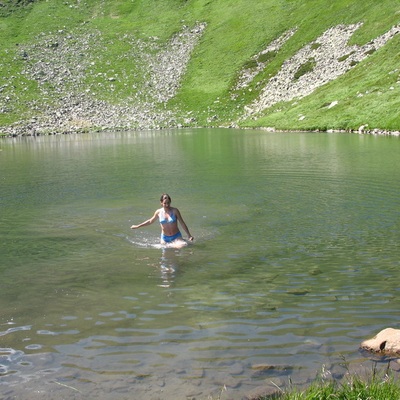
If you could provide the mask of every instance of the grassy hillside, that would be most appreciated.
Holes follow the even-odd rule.
[[[270,79],[279,72],[283,64],[308,44],[314,41],[330,28],[343,24],[363,24],[351,37],[349,44],[363,46],[400,23],[400,4],[392,0],[271,0],[123,0],[108,1],[90,0],[4,1],[0,2],[0,128],[43,116],[48,105],[57,108],[68,92],[88,93],[97,100],[116,106],[123,104],[133,108],[137,101],[148,101],[148,78],[143,51],[153,56],[185,26],[190,28],[205,22],[206,27],[192,53],[185,72],[173,97],[156,105],[156,110],[173,111],[176,116],[175,122],[189,123],[187,117],[192,116],[190,124],[205,125],[229,125],[273,127],[277,129],[356,129],[361,125],[382,129],[400,130],[400,35],[396,34],[383,46],[336,79],[316,89],[313,93],[298,100],[275,104],[250,116],[245,114],[245,107],[255,102]],[[40,65],[39,54],[42,48],[56,50],[68,37],[71,54],[67,59],[69,78],[63,79],[53,71],[51,76],[41,80],[32,70]],[[271,58],[248,85],[232,94],[241,72],[269,44],[291,29],[297,30]],[[42,63],[53,63],[47,52]],[[29,56],[36,51],[35,65]],[[32,66],[29,75],[26,71],[30,61]],[[338,104],[331,108],[325,106],[333,103]]]

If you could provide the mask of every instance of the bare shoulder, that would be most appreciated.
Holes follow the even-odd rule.
[[[178,208],[174,208],[173,211],[176,216],[179,220],[180,221],[182,221],[182,217],[180,212]]]

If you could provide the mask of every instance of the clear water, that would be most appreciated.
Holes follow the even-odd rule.
[[[311,381],[324,365],[327,369],[343,358],[354,360],[361,358],[359,343],[386,327],[399,327],[400,207],[400,142],[397,138],[336,134],[302,133],[282,134],[253,131],[196,129],[192,130],[114,133],[10,139],[0,141],[0,397],[34,398],[149,399],[205,398],[217,395],[226,386],[225,396],[238,399],[267,381],[282,384],[289,376],[292,381]],[[160,249],[158,224],[132,232],[129,227],[150,217],[158,206],[161,192],[169,192],[174,206],[179,208],[196,241],[182,250]]]

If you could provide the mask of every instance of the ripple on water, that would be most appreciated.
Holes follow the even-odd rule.
[[[33,325],[26,325],[24,326],[18,326],[10,328],[5,331],[0,331],[0,336],[4,336],[10,334],[21,331],[27,331],[31,330],[32,326]]]
[[[7,231],[4,248],[6,263],[2,280],[1,302],[7,310],[17,310],[23,322],[8,324],[0,334],[15,347],[35,354],[0,352],[1,367],[6,379],[30,379],[29,387],[43,391],[43,384],[59,398],[70,397],[74,386],[89,398],[101,398],[106,393],[127,393],[134,386],[136,398],[155,398],[174,399],[180,396],[206,398],[218,388],[234,389],[227,396],[243,398],[247,388],[286,376],[286,370],[296,379],[310,380],[322,365],[332,366],[342,354],[348,360],[357,358],[359,341],[378,332],[385,324],[398,322],[399,218],[399,178],[395,171],[398,165],[398,141],[338,135],[300,134],[271,135],[260,132],[199,132],[185,136],[184,143],[173,133],[154,133],[148,141],[132,134],[92,136],[88,137],[29,140],[30,146],[19,142],[0,161],[5,176],[16,176],[7,185]],[[164,183],[191,182],[190,190],[180,190],[177,195],[196,238],[194,245],[178,252],[157,249],[158,228],[132,233],[128,226],[154,210],[159,201],[149,202],[149,188],[155,177]],[[147,151],[160,162],[143,169]],[[176,165],[173,175],[164,165]],[[24,330],[30,331],[27,346]],[[132,187],[136,196],[132,203]]]
[[[0,348],[0,376],[4,376],[17,373],[19,371],[15,367],[20,361],[24,357],[24,352],[10,348]]]

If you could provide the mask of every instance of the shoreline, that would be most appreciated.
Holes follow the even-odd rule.
[[[376,129],[367,129],[363,126],[358,129],[347,130],[341,129],[317,130],[312,130],[296,129],[284,130],[266,127],[214,126],[201,126],[179,125],[161,126],[156,124],[153,126],[134,127],[126,126],[106,127],[92,128],[80,128],[60,130],[54,128],[53,132],[48,126],[45,133],[38,127],[21,127],[19,128],[7,127],[4,134],[0,131],[0,139],[18,138],[25,137],[52,136],[78,134],[89,134],[102,132],[106,133],[111,132],[138,131],[152,131],[157,130],[159,131],[175,129],[230,129],[253,130],[259,130],[277,133],[292,133],[296,132],[301,133],[337,133],[356,134],[380,136],[400,137],[400,130],[393,131],[389,130],[374,128]]]

